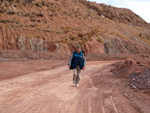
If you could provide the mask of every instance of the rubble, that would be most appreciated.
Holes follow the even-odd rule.
[[[124,78],[126,79],[128,83],[127,84],[134,89],[140,89],[138,90],[145,89],[150,89],[150,67],[148,66],[149,64],[149,60],[147,59],[143,59],[142,61],[142,57],[135,57],[137,58],[133,60],[133,58],[128,58],[115,63],[111,66],[115,67],[111,69],[111,72],[118,78]],[[145,62],[146,61],[148,62]]]
[[[131,82],[130,80],[129,86],[135,89],[137,88],[138,89],[150,89],[150,69],[145,70],[143,73],[134,73],[130,74]]]

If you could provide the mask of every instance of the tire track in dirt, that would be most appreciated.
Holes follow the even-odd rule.
[[[78,88],[72,86],[72,71],[68,71],[68,67],[65,65],[61,65],[57,67],[52,68],[48,70],[41,71],[37,71],[20,76],[11,79],[5,80],[0,81],[0,113],[130,113],[128,112],[135,113],[142,113],[136,109],[138,107],[143,111],[141,107],[136,104],[132,105],[133,103],[128,100],[127,98],[122,95],[122,86],[117,84],[121,82],[116,78],[112,78],[109,71],[111,67],[108,65],[113,63],[115,61],[92,61],[87,63],[86,70],[81,73],[81,81]],[[136,105],[136,108],[133,106]]]
[[[102,91],[102,95],[103,105],[103,112],[106,113],[111,113],[111,112],[115,113],[119,113],[115,104],[112,94],[112,90],[104,90],[106,91]]]

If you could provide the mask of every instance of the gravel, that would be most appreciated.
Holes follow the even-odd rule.
[[[130,74],[131,82],[130,80],[129,86],[130,86],[135,89],[137,88],[138,89],[150,89],[150,69],[148,70],[143,71],[145,72],[139,73],[134,73]]]

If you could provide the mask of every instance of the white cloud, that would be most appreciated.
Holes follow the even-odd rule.
[[[135,12],[135,13],[139,15],[143,18],[148,22],[150,22],[150,12],[149,14],[150,8],[150,1],[136,1],[138,2],[134,1],[128,1],[127,4],[128,8],[129,6],[131,10]]]
[[[103,3],[114,6],[119,7],[126,8],[130,9],[138,15],[142,17],[145,21],[150,22],[150,12],[149,14],[150,8],[150,0],[87,0],[90,1],[96,1],[98,3]]]

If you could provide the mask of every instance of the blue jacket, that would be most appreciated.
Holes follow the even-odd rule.
[[[69,69],[75,69],[77,66],[77,64],[80,68],[81,69],[86,65],[86,61],[84,53],[81,51],[78,53],[77,52],[76,50],[75,53],[74,51],[71,57],[68,65],[71,65],[71,68]]]

